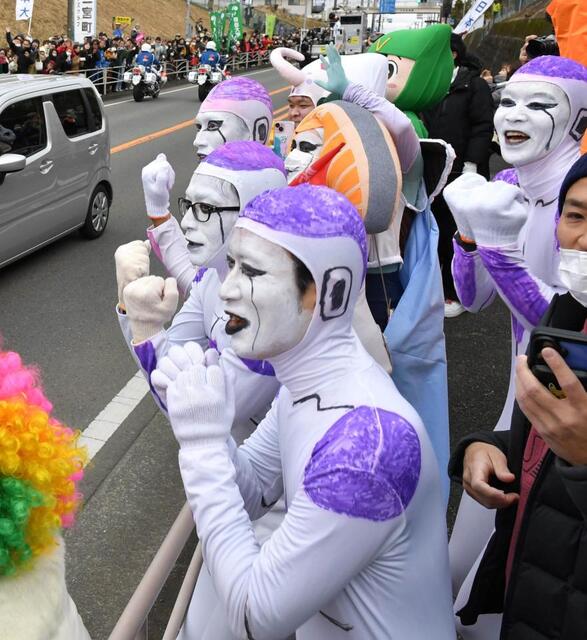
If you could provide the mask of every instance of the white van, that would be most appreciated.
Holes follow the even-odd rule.
[[[0,75],[0,267],[5,265],[77,229],[87,238],[98,238],[104,231],[108,221],[112,197],[109,131],[101,100],[92,82],[82,76]]]

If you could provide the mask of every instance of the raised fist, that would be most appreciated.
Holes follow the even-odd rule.
[[[169,213],[170,205],[170,192],[173,187],[175,179],[175,174],[173,169],[167,159],[165,154],[161,153],[150,163],[142,169],[142,179],[147,215],[154,220],[166,217]]]
[[[135,240],[118,247],[114,255],[116,268],[116,273],[119,305],[124,306],[123,291],[126,286],[131,282],[145,276],[149,276],[150,266],[149,256],[150,250],[150,245],[149,241],[145,241]]]

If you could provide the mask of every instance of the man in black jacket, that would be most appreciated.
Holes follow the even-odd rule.
[[[461,37],[453,33],[451,37],[451,45],[455,66],[452,82],[448,94],[438,105],[423,113],[423,120],[430,138],[442,139],[451,144],[455,151],[456,157],[448,182],[452,182],[464,172],[476,172],[489,179],[489,165],[490,147],[494,129],[493,124],[494,109],[490,90],[487,84],[480,76],[481,67],[477,68],[477,58],[469,57]],[[456,230],[456,224],[442,195],[437,197],[432,206],[439,228],[438,251],[442,275],[445,301],[445,317],[456,317],[465,311],[464,307],[459,303],[452,278],[451,265],[453,254],[452,239]]]
[[[6,37],[8,45],[15,55],[17,62],[17,73],[22,74],[26,74],[31,72],[31,68],[35,61],[35,53],[31,48],[31,43],[27,38],[22,39],[19,37],[13,40],[9,26],[6,29]]]
[[[483,614],[503,613],[500,640],[548,639],[553,640],[578,640],[587,637],[587,393],[578,378],[555,350],[546,348],[542,352],[543,358],[556,377],[566,398],[558,399],[529,370],[525,356],[520,356],[517,365],[516,395],[517,401],[510,431],[474,433],[460,442],[451,460],[449,472],[454,479],[461,480],[468,494],[488,508],[496,508],[495,531],[487,546],[472,584],[469,600],[457,613],[465,630]],[[564,203],[558,233],[561,250],[561,279],[570,292],[554,298],[543,322],[546,326],[584,333],[587,327],[587,261],[583,262],[581,253],[587,252],[587,156],[583,156],[572,168],[563,184],[561,199]]]

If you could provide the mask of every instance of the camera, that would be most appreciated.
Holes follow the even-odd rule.
[[[559,56],[560,54],[558,45],[554,36],[550,35],[551,36],[543,36],[529,40],[526,46],[526,51],[528,58],[535,58],[540,56],[549,55]]]

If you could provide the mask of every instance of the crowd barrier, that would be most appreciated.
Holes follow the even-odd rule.
[[[95,86],[102,95],[116,91],[130,91],[133,86],[123,83],[123,73],[133,67],[117,66],[111,66],[104,68],[97,68],[69,71],[65,72],[65,75],[84,75],[94,82]],[[232,73],[242,71],[256,67],[264,66],[269,64],[269,51],[261,51],[236,54],[227,58],[226,69]],[[190,67],[187,60],[178,60],[176,61],[164,61],[161,65],[161,71],[167,75],[168,80],[186,80],[190,70],[198,67]]]

